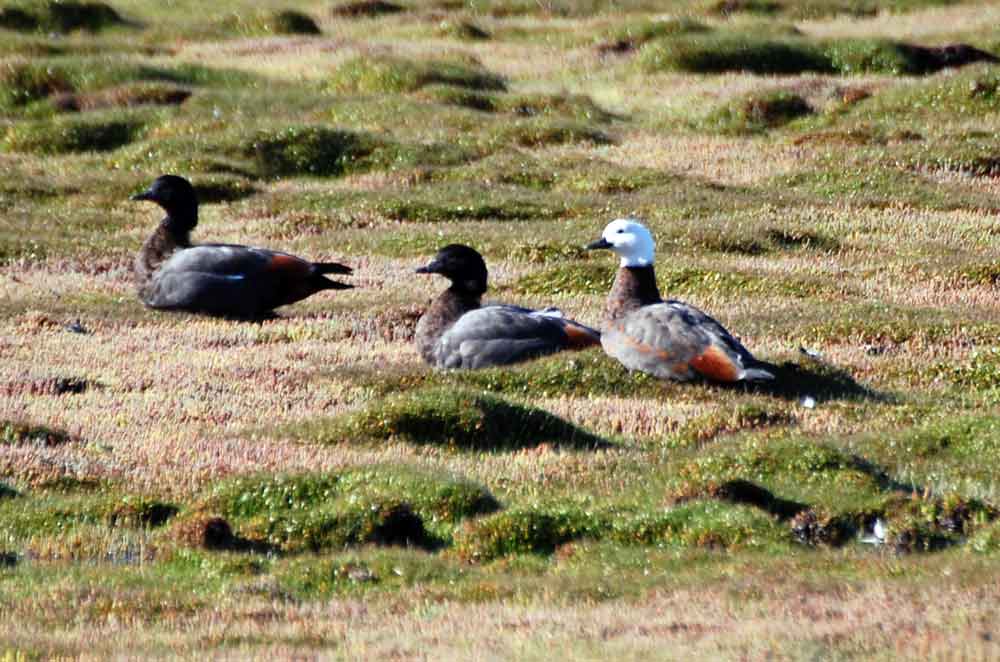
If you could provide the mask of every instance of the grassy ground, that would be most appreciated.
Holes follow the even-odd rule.
[[[814,0],[807,2],[400,2],[401,12],[368,15],[374,3],[254,2],[130,2],[109,7],[15,0],[0,7],[0,615],[0,658],[193,656],[210,649],[229,657],[550,659],[554,652],[581,659],[864,659],[998,657],[1000,554],[1000,253],[995,218],[1000,206],[1000,67],[987,61],[942,70],[939,47],[959,42],[1000,54],[997,6],[973,2]],[[417,315],[443,282],[411,273],[445,242],[471,242],[488,258],[494,298],[558,307],[595,326],[615,269],[613,258],[580,250],[613,218],[627,213],[644,217],[657,236],[660,288],[712,312],[781,373],[771,389],[669,384],[629,373],[595,349],[512,368],[453,375],[428,371],[409,342]],[[193,180],[204,202],[197,239],[261,244],[354,265],[356,290],[318,295],[259,325],[146,311],[131,288],[130,259],[159,216],[127,198],[165,171]],[[879,519],[888,527],[885,545],[862,544]]]

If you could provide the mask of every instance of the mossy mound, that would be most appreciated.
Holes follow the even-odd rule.
[[[331,14],[337,17],[350,18],[370,18],[399,13],[406,10],[403,6],[383,0],[357,0],[355,1],[339,4],[331,8]]]
[[[327,128],[322,126],[294,126],[278,130],[260,132],[245,148],[245,153],[253,158],[258,172],[265,177],[275,177],[295,175],[338,176],[358,167],[357,162],[371,154],[379,145],[379,141],[369,134]]]
[[[32,445],[56,446],[68,443],[74,439],[67,432],[41,425],[35,425],[13,421],[0,421],[0,444],[19,445],[27,444]]]
[[[179,510],[175,504],[146,496],[122,494],[100,490],[81,491],[77,489],[56,490],[50,488],[45,490],[33,490],[22,495],[17,499],[0,500],[0,534],[11,540],[23,541],[48,539],[61,540],[71,537],[75,529],[82,527],[108,530],[118,528],[130,529],[160,527],[171,519]]]
[[[709,501],[697,501],[662,510],[594,509],[572,506],[554,507],[550,506],[518,507],[468,522],[459,529],[455,537],[455,552],[464,560],[482,562],[517,554],[551,554],[561,546],[579,539],[606,540],[628,545],[674,547],[735,548],[784,546],[791,541],[791,536],[774,519],[751,508]]]
[[[664,20],[653,20],[647,19],[631,22],[625,25],[617,27],[606,36],[596,47],[597,52],[602,55],[621,54],[631,53],[648,42],[677,35],[707,32],[711,29],[703,23],[688,17],[677,17]]]
[[[333,473],[251,477],[232,479],[212,489],[197,506],[196,511],[219,513],[243,539],[253,543],[273,546],[284,551],[318,550],[365,543],[431,546],[433,541],[424,524],[450,525],[466,517],[492,512],[500,506],[483,487],[468,482],[403,466],[384,465],[347,470]]]
[[[763,34],[750,30],[727,29],[651,41],[639,54],[639,66],[646,71],[679,71],[695,73],[715,73],[739,71],[761,74],[793,74],[806,72],[851,74],[878,73],[897,75],[921,75],[976,62],[997,62],[995,55],[964,44],[954,44],[943,47],[928,47],[885,39],[849,39],[818,41],[795,35]]]
[[[55,109],[61,111],[86,111],[104,108],[127,107],[150,105],[181,105],[193,94],[190,90],[172,85],[152,82],[139,82],[126,84],[88,93],[75,94],[63,93],[50,96],[51,102]]]
[[[247,36],[288,35],[321,35],[322,31],[316,21],[306,13],[288,9],[281,10],[265,10],[248,14],[236,13],[230,15],[223,19],[222,26],[224,30]]]
[[[367,442],[400,439],[410,443],[439,445],[461,449],[492,450],[516,449],[544,444],[589,449],[606,446],[608,442],[540,409],[511,403],[493,395],[452,388],[426,388],[391,396],[371,403],[360,410],[334,419],[305,425],[294,434],[298,437],[320,443]]]
[[[727,133],[752,133],[780,127],[799,118],[811,115],[814,111],[804,98],[793,92],[781,90],[764,93],[752,93],[727,103],[704,119],[701,125],[711,130]]]
[[[780,38],[735,32],[716,31],[702,34],[687,35],[651,42],[640,51],[638,62],[642,69],[649,72],[662,71],[682,71],[696,73],[718,73],[732,71],[742,71],[760,74],[793,74],[808,71],[833,73],[835,69],[830,60],[819,46],[800,38]]]
[[[491,33],[473,22],[460,20],[446,20],[439,25],[438,30],[438,34],[444,37],[448,37],[468,41],[484,41],[492,38]]]
[[[129,119],[114,115],[101,117],[61,117],[53,119],[20,122],[9,127],[0,144],[4,151],[43,154],[61,154],[94,151],[110,151],[131,143],[141,135],[146,124],[138,119]]]
[[[73,0],[50,0],[46,2],[29,2],[24,5],[0,8],[0,27],[20,31],[36,31],[66,33],[77,31],[96,32],[129,24],[114,8],[104,2],[77,2]]]
[[[358,93],[363,94],[411,92],[432,84],[443,85],[481,91],[503,91],[507,88],[504,78],[481,67],[463,62],[443,61],[420,61],[388,56],[361,56],[347,61],[336,68],[327,83],[332,91],[343,93]]]

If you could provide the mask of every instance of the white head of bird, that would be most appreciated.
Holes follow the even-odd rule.
[[[640,267],[651,266],[654,261],[654,243],[651,233],[642,223],[633,218],[621,218],[613,221],[606,226],[602,234],[602,238],[614,252],[621,257],[620,266],[625,267]]]

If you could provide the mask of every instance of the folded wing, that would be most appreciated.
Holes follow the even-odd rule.
[[[643,307],[612,324],[602,336],[602,343],[607,353],[620,361],[628,368],[645,372],[663,378],[687,380],[699,375],[716,381],[729,382],[747,379],[767,379],[771,375],[762,369],[750,368],[757,363],[750,353],[718,322],[697,308],[676,300]]]
[[[436,365],[445,368],[476,368],[510,364],[567,349],[576,349],[599,344],[600,334],[595,330],[562,317],[560,312],[554,309],[535,311],[514,306],[494,305],[470,311],[457,320],[442,336],[435,347]]]

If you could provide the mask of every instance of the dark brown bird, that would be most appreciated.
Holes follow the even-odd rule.
[[[662,299],[656,284],[653,264],[654,242],[647,228],[633,219],[617,219],[605,227],[602,238],[588,245],[587,249],[611,249],[621,257],[621,265],[606,304],[606,326],[600,338],[605,352],[632,370],[638,370],[658,377],[685,381],[697,376],[721,382],[772,380],[774,376],[735,338],[718,322],[697,308],[679,301]]]
[[[600,344],[600,332],[563,317],[559,310],[552,308],[537,311],[517,306],[500,304],[482,305],[481,299],[487,288],[488,271],[481,255],[469,246],[452,244],[442,248],[430,263],[417,269],[417,273],[437,273],[449,279],[452,284],[431,305],[418,322],[415,338],[419,352],[428,363],[439,368],[479,368],[510,364],[569,349],[581,349]]]
[[[131,200],[149,200],[166,210],[166,216],[152,235],[147,239],[133,263],[138,295],[147,306],[158,309],[181,310],[235,318],[259,318],[269,316],[275,308],[293,303],[326,289],[349,289],[351,285],[327,279],[324,274],[351,274],[352,268],[336,263],[314,263],[289,254],[261,248],[224,244],[191,244],[189,235],[198,222],[198,200],[194,189],[186,179],[173,175],[164,175],[157,178],[147,191],[132,196]]]

